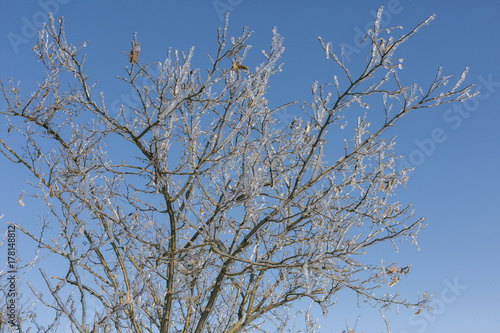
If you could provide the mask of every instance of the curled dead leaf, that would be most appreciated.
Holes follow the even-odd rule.
[[[304,135],[307,135],[310,131],[311,128],[309,123],[306,123],[304,130]]]
[[[408,273],[410,271],[410,267],[412,266],[407,266],[405,267],[404,267],[400,269],[400,273],[404,275]]]
[[[384,183],[382,182],[381,181],[378,189],[379,191],[383,191],[384,187]]]
[[[394,186],[396,182],[396,179],[394,178],[390,179],[389,180],[380,182],[380,184],[378,190],[387,193],[389,193]]]
[[[398,283],[399,281],[399,277],[397,276],[393,276],[391,280],[388,285],[390,286],[388,287],[391,287]]]
[[[49,188],[49,195],[52,199],[54,197],[54,193],[53,188],[51,185]]]
[[[413,313],[416,315],[420,314],[423,310],[423,308],[420,308],[417,312]]]
[[[249,68],[247,66],[233,62],[232,67],[233,70],[237,73],[238,73],[238,69],[245,70],[249,70]]]
[[[47,87],[44,92],[42,96],[42,98],[45,98],[47,95],[49,91],[49,88]]]
[[[129,54],[129,62],[132,63],[136,63],[138,59],[139,53],[139,45],[135,45],[135,47],[133,46]]]
[[[25,193],[21,193],[21,195],[19,197],[18,202],[21,207],[24,207],[25,205],[23,201],[23,194]]]
[[[389,269],[389,271],[392,275],[393,274],[397,272],[398,270],[397,266],[395,265],[393,266]]]

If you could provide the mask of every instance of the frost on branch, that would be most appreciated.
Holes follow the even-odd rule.
[[[64,38],[62,19],[57,26],[53,20],[41,30],[35,53],[47,73],[34,92],[24,96],[12,81],[0,83],[7,106],[1,112],[7,119],[8,132],[0,137],[0,151],[5,158],[26,168],[32,175],[33,195],[47,204],[51,228],[40,235],[29,225],[16,226],[69,271],[62,273],[34,263],[39,270],[43,286],[32,286],[33,297],[53,311],[55,322],[66,322],[77,332],[119,331],[152,332],[234,332],[258,329],[263,323],[286,327],[292,303],[306,298],[326,312],[337,300],[337,292],[347,289],[374,307],[426,307],[427,296],[413,301],[398,296],[396,283],[410,271],[388,263],[367,263],[362,255],[382,243],[415,242],[423,220],[415,217],[410,207],[392,199],[395,189],[407,182],[407,169],[397,170],[393,147],[395,142],[382,134],[410,111],[459,100],[470,95],[470,86],[460,88],[466,72],[451,90],[444,89],[450,78],[439,71],[429,88],[403,84],[397,76],[403,60],[394,57],[396,49],[428,21],[400,37],[387,37],[388,29],[380,29],[381,10],[373,27],[364,37],[372,43],[364,67],[348,70],[342,53],[335,55],[331,43],[320,42],[332,64],[332,82],[313,83],[311,101],[293,102],[275,108],[266,97],[270,77],[281,70],[280,57],[284,51],[282,38],[274,28],[270,48],[254,59],[249,42],[251,33],[246,27],[238,37],[228,37],[227,21],[217,36],[217,47],[206,70],[193,67],[195,51],[168,50],[165,60],[149,63],[133,55],[140,42],[133,40],[132,61],[124,51],[125,74],[117,78],[133,90],[137,105],[121,105],[117,113],[111,110],[93,80],[84,73],[84,56]],[[286,106],[304,114],[285,124],[277,116]],[[55,327],[24,317],[23,325],[54,331]],[[308,327],[315,329],[314,320],[307,314]]]

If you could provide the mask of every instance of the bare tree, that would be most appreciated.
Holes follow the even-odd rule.
[[[410,111],[469,98],[471,85],[460,89],[466,70],[451,89],[444,87],[450,79],[439,70],[429,88],[403,84],[398,77],[403,61],[394,57],[395,50],[433,17],[398,38],[388,37],[388,29],[380,29],[381,9],[373,26],[364,38],[370,44],[365,65],[355,74],[348,69],[341,49],[338,57],[320,37],[320,44],[338,70],[332,83],[313,83],[311,102],[293,102],[273,108],[265,97],[270,77],[281,70],[282,39],[275,29],[269,51],[262,51],[262,63],[251,69],[248,61],[250,31],[245,28],[238,37],[228,38],[227,23],[218,31],[217,50],[206,71],[190,67],[194,52],[169,51],[164,62],[141,64],[139,44],[134,37],[125,76],[118,78],[132,87],[140,107],[122,105],[118,113],[112,113],[90,77],[84,73],[83,46],[75,47],[66,41],[61,19],[41,28],[34,51],[48,73],[35,91],[25,96],[13,81],[1,82],[9,134],[2,133],[0,151],[5,158],[26,168],[33,175],[35,191],[28,193],[45,202],[51,214],[47,222],[57,229],[55,237],[40,237],[39,231],[16,224],[44,252],[60,258],[68,273],[61,274],[39,268],[48,292],[31,289],[40,304],[52,309],[56,315],[51,327],[26,320],[24,324],[49,332],[65,320],[76,332],[231,332],[264,331],[271,325],[280,332],[290,325],[290,307],[300,300],[308,300],[326,312],[340,290],[350,290],[367,303],[380,308],[400,306],[426,308],[427,294],[412,301],[401,297],[393,287],[410,269],[393,263],[368,263],[362,255],[380,243],[415,239],[424,219],[414,217],[410,206],[404,206],[390,198],[395,189],[407,181],[409,170],[397,168],[392,139],[382,134]],[[286,108],[304,113],[285,124],[276,116]],[[315,321],[308,312],[305,323],[307,331],[315,331]],[[345,139],[345,131],[352,130],[352,138]],[[108,144],[120,149],[106,150]]]

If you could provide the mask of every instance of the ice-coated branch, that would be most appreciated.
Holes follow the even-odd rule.
[[[414,83],[404,84],[398,76],[403,60],[394,57],[398,47],[431,20],[432,16],[403,36],[386,38],[387,29],[380,29],[381,9],[373,25],[364,38],[372,44],[363,66],[348,68],[342,50],[335,56],[332,44],[319,39],[328,59],[332,59],[332,82],[313,82],[310,101],[294,101],[274,107],[267,95],[271,76],[282,71],[283,38],[273,29],[270,48],[253,56],[250,43],[251,32],[245,27],[237,37],[228,36],[228,17],[220,31],[207,70],[198,69],[194,47],[185,53],[169,49],[163,61],[145,63],[138,54],[132,62],[124,51],[125,72],[117,79],[131,89],[129,101],[112,110],[93,79],[85,74],[83,48],[71,45],[64,36],[63,20],[52,20],[41,29],[34,53],[47,72],[35,91],[25,96],[17,83],[0,81],[6,106],[0,113],[6,117],[8,130],[0,136],[0,153],[4,158],[25,168],[30,174],[31,195],[45,203],[52,229],[45,230],[42,238],[32,226],[16,226],[40,248],[40,254],[31,265],[38,265],[47,254],[65,270],[40,271],[45,285],[31,287],[35,297],[55,315],[52,324],[42,325],[33,320],[26,325],[50,332],[63,320],[78,332],[120,331],[135,332],[241,332],[259,328],[264,321],[284,330],[294,301],[308,300],[319,305],[325,314],[337,301],[338,291],[351,290],[362,300],[376,307],[427,307],[428,296],[411,301],[397,293],[397,282],[409,273],[409,265],[366,262],[364,255],[382,243],[396,244],[407,239],[414,243],[424,219],[415,217],[410,205],[403,205],[391,197],[397,188],[408,181],[408,170],[395,168],[398,158],[393,151],[394,141],[382,135],[411,111],[463,100],[472,95],[470,85],[462,88],[467,70],[449,91],[446,86],[450,78],[438,71],[431,85],[425,89]],[[287,123],[279,120],[283,108],[297,115]],[[314,330],[314,319],[307,317],[307,329]]]

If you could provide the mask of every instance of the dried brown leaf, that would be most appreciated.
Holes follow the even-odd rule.
[[[248,67],[244,65],[238,64],[237,67],[237,69],[245,70],[249,70],[249,69]]]
[[[139,53],[139,45],[136,45],[134,48],[133,46],[129,54],[129,62],[132,63],[136,63],[138,59]]]
[[[398,267],[395,265],[393,266],[389,269],[389,271],[392,275],[393,274],[397,272],[398,271]]]
[[[237,73],[238,73],[238,69],[245,70],[249,70],[249,68],[247,66],[233,62],[232,67],[233,70]]]
[[[407,266],[405,267],[404,267],[400,269],[400,273],[404,275],[408,273],[409,273],[410,269],[411,266]]]
[[[399,281],[399,277],[397,276],[393,276],[391,280],[388,285],[390,286],[388,287],[391,287],[398,283]]]

